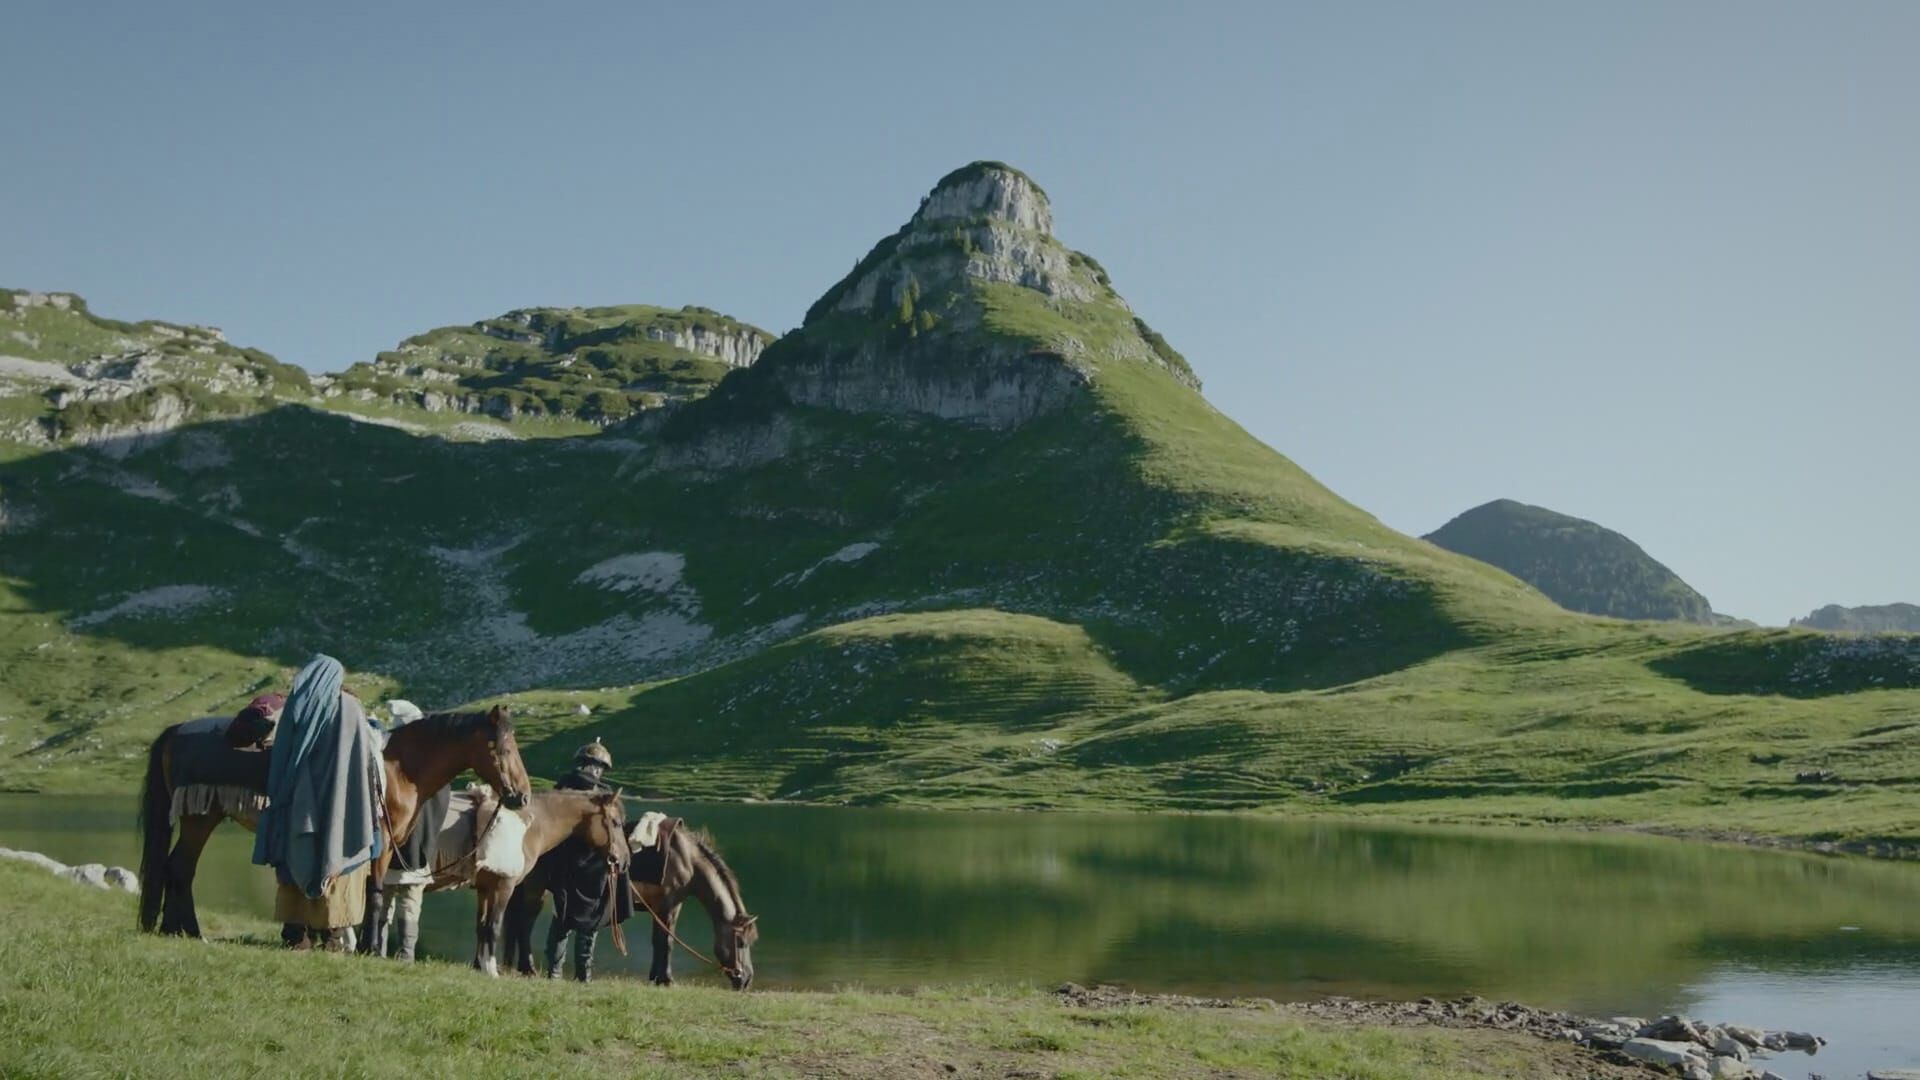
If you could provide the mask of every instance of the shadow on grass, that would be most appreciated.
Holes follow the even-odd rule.
[[[1878,689],[1920,689],[1920,635],[1853,636],[1791,631],[1739,633],[1718,637],[1649,662],[1648,667],[1656,673],[1679,680],[1699,692],[1723,695],[1763,695],[1810,699]]]

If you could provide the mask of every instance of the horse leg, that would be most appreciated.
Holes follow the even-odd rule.
[[[384,890],[374,889],[370,882],[366,897],[367,911],[365,937],[365,951],[376,957],[388,956],[388,940],[391,922],[391,913],[386,902]]]
[[[662,926],[660,920],[654,920],[652,937],[653,951],[649,982],[663,986],[672,986],[673,976],[671,971],[672,947],[670,931],[677,922],[679,908],[676,904],[661,911],[660,918],[666,925]]]
[[[383,955],[385,946],[384,889],[385,874],[392,861],[394,839],[390,836],[383,837],[382,850],[373,860],[367,882],[365,912],[358,936],[357,951],[362,954]]]
[[[496,952],[511,886],[511,882],[497,881],[477,883],[480,899],[477,915],[475,968],[492,977],[497,977],[499,972]]]
[[[218,814],[182,815],[179,825],[179,837],[167,859],[160,928],[160,933],[201,937],[192,891],[198,861],[212,832],[224,818]]]
[[[508,964],[522,976],[531,976],[537,974],[532,952],[532,929],[543,906],[544,894],[527,885],[523,885],[514,892],[509,902],[505,932]]]

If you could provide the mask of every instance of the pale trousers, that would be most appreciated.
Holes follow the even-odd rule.
[[[423,896],[427,884],[390,884],[387,888],[392,914],[392,938],[396,943],[392,956],[400,960],[412,962],[415,958]]]

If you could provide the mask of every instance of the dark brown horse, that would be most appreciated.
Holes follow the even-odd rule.
[[[381,882],[394,849],[410,833],[419,805],[463,772],[472,770],[504,795],[508,806],[523,805],[530,787],[506,707],[498,706],[485,712],[431,714],[393,732],[383,753],[386,777],[382,829],[384,841],[370,880]],[[201,937],[191,889],[198,861],[213,830],[229,816],[251,831],[255,823],[254,810],[229,798],[179,808],[179,839],[173,840],[176,799],[173,750],[181,724],[164,729],[151,745],[140,801],[140,826],[143,838],[140,878],[139,923],[142,929]],[[265,751],[255,751],[263,756],[257,777],[240,796],[253,795],[264,804]]]
[[[748,913],[735,875],[723,860],[709,836],[702,831],[683,828],[677,818],[660,827],[665,836],[660,861],[633,858],[632,875],[641,875],[643,864],[659,868],[659,884],[630,879],[638,913],[651,913],[653,951],[649,980],[662,986],[672,985],[671,950],[680,906],[690,894],[704,905],[714,931],[713,962],[727,977],[735,990],[746,990],[754,976],[750,947],[758,940],[757,916]],[[521,974],[533,975],[532,930],[544,902],[544,884],[530,879],[514,894],[507,924],[507,952]]]
[[[757,916],[748,913],[735,875],[719,854],[710,835],[703,830],[683,828],[679,819],[672,819],[661,827],[666,834],[663,867],[659,884],[636,880],[631,884],[639,911],[648,913],[653,924],[650,982],[664,986],[672,985],[672,948],[680,907],[689,895],[699,900],[707,912],[714,933],[712,962],[726,975],[735,990],[747,990],[754,976],[750,947],[759,939]]]
[[[430,892],[472,887],[479,894],[474,967],[490,975],[498,975],[498,950],[503,924],[515,886],[531,872],[542,856],[570,837],[578,837],[608,858],[610,888],[624,881],[629,859],[623,805],[619,794],[570,791],[547,791],[534,794],[518,813],[525,825],[517,866],[503,869],[490,864],[491,849],[483,850],[485,834],[496,825],[501,805],[489,795],[442,828]]]

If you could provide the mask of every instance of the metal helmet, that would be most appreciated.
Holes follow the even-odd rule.
[[[604,769],[610,769],[613,763],[610,752],[597,736],[593,741],[580,747],[574,756],[575,765],[583,765],[589,763],[596,763]]]

